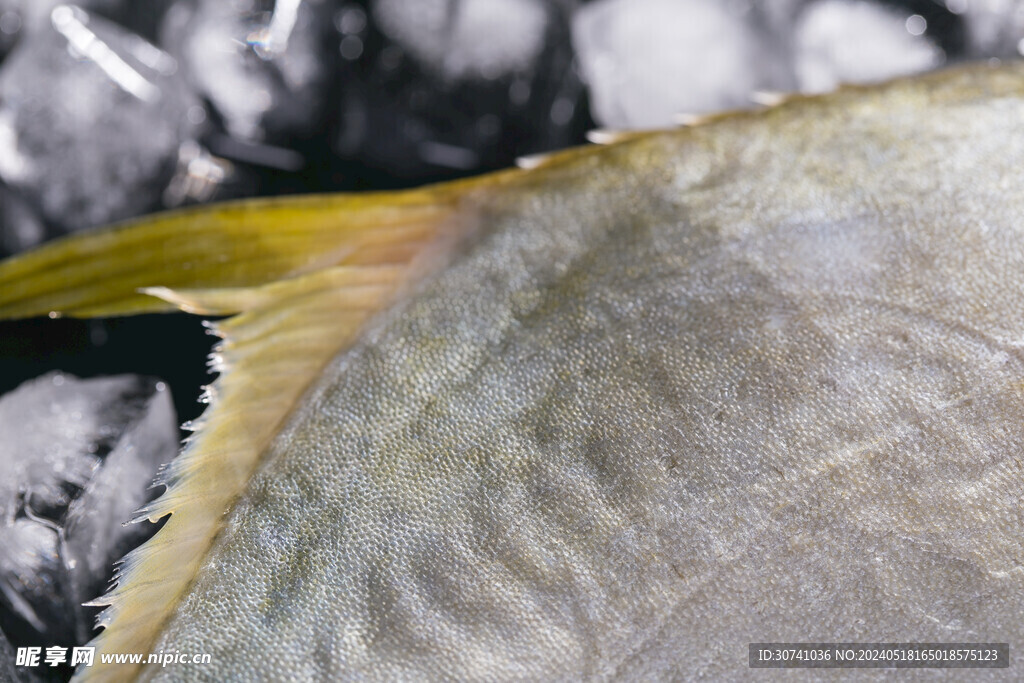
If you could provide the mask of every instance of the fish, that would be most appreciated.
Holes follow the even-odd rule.
[[[78,668],[79,680],[485,680],[741,678],[749,674],[748,645],[769,642],[982,642],[1024,647],[1024,120],[1024,63],[972,65],[704,118],[696,126],[597,137],[607,144],[561,151],[517,169],[407,191],[263,199],[188,209],[58,241],[0,264],[0,317],[111,316],[179,309],[217,319],[210,403],[183,452],[157,480],[167,488],[138,518],[167,521],[159,534],[124,559],[100,617],[96,665]],[[208,654],[209,663],[100,664],[100,654],[136,653]]]

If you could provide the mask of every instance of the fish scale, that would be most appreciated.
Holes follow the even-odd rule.
[[[688,129],[629,136],[609,146],[564,152],[529,168],[461,183],[329,205],[348,236],[303,233],[303,216],[325,212],[315,199],[286,215],[295,236],[277,262],[309,263],[310,244],[328,243],[312,270],[264,273],[260,255],[240,251],[227,283],[210,270],[184,289],[180,278],[149,303],[130,289],[78,284],[70,296],[34,274],[71,248],[58,244],[0,267],[0,285],[18,282],[16,301],[0,300],[0,316],[61,310],[62,297],[91,314],[91,300],[126,309],[180,305],[202,312],[239,314],[218,324],[226,341],[210,414],[150,515],[172,513],[171,524],[128,560],[100,645],[132,643],[119,623],[158,624],[140,650],[212,653],[209,666],[151,666],[138,672],[146,680],[645,679],[747,676],[746,644],[754,642],[1009,642],[1012,651],[1023,645],[1024,443],[1024,300],[1018,294],[1024,275],[1021,217],[1024,213],[1024,65],[970,67],[718,117]],[[143,612],[146,566],[175,577],[176,515],[199,515],[201,468],[240,452],[237,493],[222,496],[208,529],[187,547],[195,561],[159,615]],[[399,236],[405,210],[425,248],[418,251],[359,236],[386,216]],[[242,443],[231,409],[275,416],[265,439]],[[295,367],[293,381],[255,393],[264,375]],[[164,286],[153,273],[118,272],[118,280],[154,287]],[[123,230],[141,243],[158,222]],[[237,225],[225,208],[207,231]],[[307,327],[308,351],[288,353]],[[245,340],[246,354],[232,350],[233,335]],[[335,253],[359,266],[326,262]]]

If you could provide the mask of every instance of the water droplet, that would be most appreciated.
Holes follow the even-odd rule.
[[[918,36],[923,35],[927,28],[927,22],[923,16],[915,14],[906,19],[906,29],[911,35]]]
[[[340,42],[340,53],[344,59],[351,61],[358,59],[363,54],[363,41],[358,37],[354,35],[348,35]]]
[[[551,110],[551,117],[552,121],[555,125],[562,126],[566,125],[571,121],[575,111],[575,105],[569,98],[563,97],[559,97],[553,104]]]
[[[9,35],[15,34],[21,29],[22,23],[21,16],[16,12],[8,11],[0,14],[0,32]]]
[[[204,108],[199,105],[192,105],[187,112],[187,117],[190,123],[194,125],[202,124],[206,120],[207,116]]]
[[[347,35],[360,33],[365,29],[367,22],[366,12],[361,7],[354,5],[350,5],[341,9],[335,16],[335,24],[337,28],[342,34]]]

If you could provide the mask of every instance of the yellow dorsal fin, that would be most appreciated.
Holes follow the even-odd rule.
[[[196,574],[227,514],[306,389],[333,356],[353,343],[368,318],[394,300],[402,288],[442,266],[452,248],[475,228],[475,183],[465,182],[400,193],[259,200],[161,215],[129,225],[76,236],[0,264],[0,319],[41,315],[111,315],[178,309],[204,314],[235,315],[211,325],[221,338],[210,363],[220,376],[209,389],[210,407],[192,428],[194,432],[183,453],[160,476],[167,491],[137,516],[154,520],[171,515],[157,536],[124,558],[117,571],[115,590],[94,603],[107,606],[98,622],[106,628],[96,639],[96,665],[78,671],[82,680],[124,680],[138,674],[138,666],[100,664],[103,653],[148,653]],[[489,185],[500,183],[507,175],[490,175]]]
[[[319,195],[251,200],[176,211],[98,231],[78,234],[0,264],[0,318],[21,318],[42,315],[84,317],[110,316],[174,310],[180,302],[152,297],[145,289],[155,287],[176,290],[224,290],[246,290],[338,265],[406,264],[426,247],[463,232],[457,209],[471,184],[461,183],[405,192],[344,195]],[[241,307],[219,306],[219,313],[240,311]],[[500,183],[502,175],[491,177]]]

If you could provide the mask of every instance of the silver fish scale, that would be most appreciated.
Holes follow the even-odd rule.
[[[187,668],[190,679],[564,679],[742,677],[747,671],[746,643],[760,641],[1001,641],[1024,647],[1024,465],[1024,296],[1024,173],[1024,73],[1017,67],[975,83],[963,75],[850,94],[633,142],[549,172],[546,185],[510,189],[482,209],[483,235],[471,250],[372,325],[357,345],[337,358],[297,412],[238,505],[158,649],[213,653],[213,665]],[[146,673],[171,678],[174,667]]]

